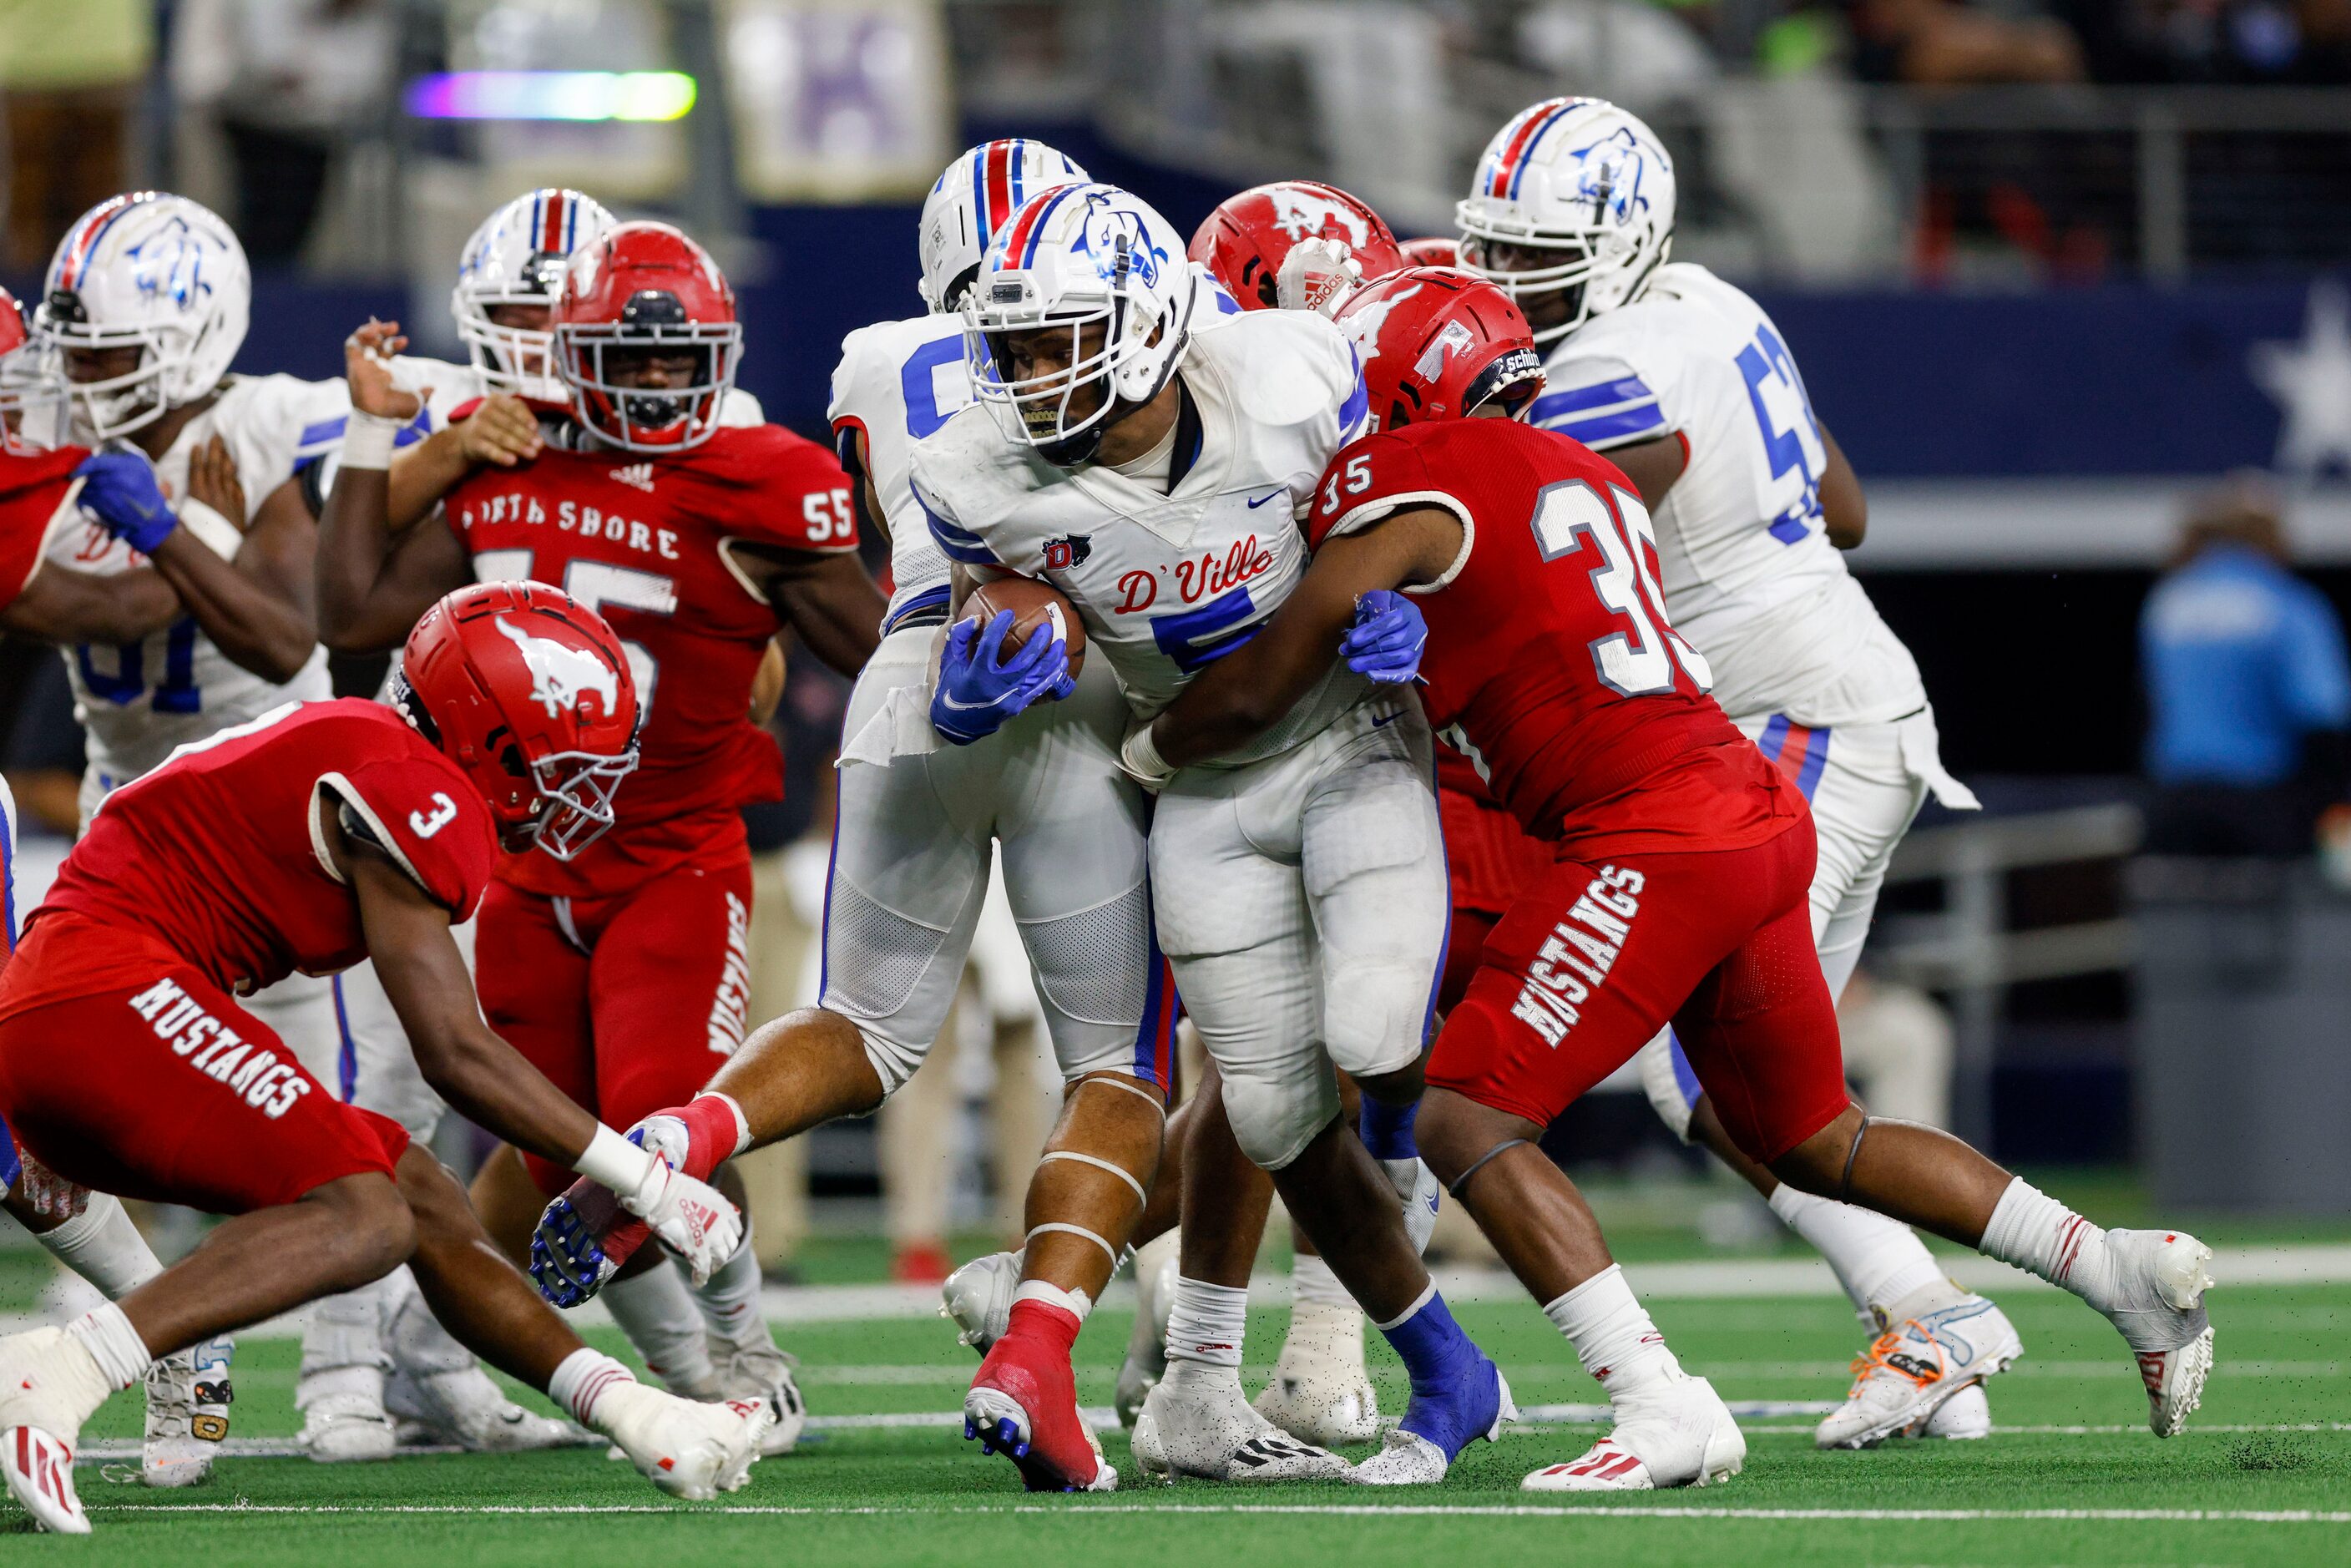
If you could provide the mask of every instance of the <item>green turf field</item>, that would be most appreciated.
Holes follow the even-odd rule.
[[[1871,1453],[1817,1454],[1804,1416],[1750,1421],[1747,1470],[1722,1488],[1582,1503],[1518,1492],[1525,1470],[1580,1453],[1597,1427],[1532,1427],[1470,1450],[1443,1488],[1396,1495],[1322,1485],[1262,1489],[1127,1486],[1112,1497],[1024,1499],[1008,1463],[986,1458],[945,1426],[824,1429],[792,1456],[760,1465],[748,1489],[720,1505],[674,1505],[597,1450],[511,1458],[429,1457],[339,1469],[283,1458],[226,1458],[210,1487],[175,1495],[110,1483],[85,1464],[79,1483],[98,1531],[88,1541],[12,1536],[0,1552],[13,1561],[322,1564],[648,1563],[677,1550],[751,1561],[855,1564],[1137,1562],[1483,1567],[1489,1562],[1977,1563],[2351,1563],[2351,1358],[2338,1359],[2351,1286],[2223,1289],[2212,1301],[2220,1365],[2189,1435],[2159,1443],[2143,1428],[2144,1397],[2113,1331],[2070,1298],[2043,1290],[2007,1297],[2029,1357],[1992,1386],[1997,1437],[1984,1443],[1892,1446]],[[1733,1400],[1817,1400],[1835,1395],[1860,1335],[1835,1301],[1659,1300],[1653,1311],[1684,1360]],[[972,1364],[942,1322],[897,1320],[798,1326],[786,1332],[819,1417],[952,1411]],[[1531,1305],[1465,1304],[1459,1317],[1504,1364],[1521,1403],[1594,1401],[1598,1392]],[[295,1345],[264,1339],[239,1350],[237,1437],[291,1433]],[[1080,1341],[1082,1399],[1105,1405],[1128,1321],[1105,1308]],[[138,1411],[127,1395],[102,1411],[86,1438],[134,1435]],[[1280,1311],[1253,1314],[1252,1347],[1270,1358],[1284,1323]],[[1401,1373],[1374,1343],[1384,1408],[1401,1406]],[[1112,1462],[1128,1468],[1123,1438],[1112,1438]]]

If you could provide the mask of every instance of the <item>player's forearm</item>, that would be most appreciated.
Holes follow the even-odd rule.
[[[574,1168],[601,1124],[594,1116],[569,1100],[515,1050],[474,1018],[453,1018],[411,1040],[424,1081],[450,1105],[476,1124],[519,1149]]]
[[[153,559],[156,570],[208,637],[235,664],[277,685],[292,679],[308,662],[317,644],[316,629],[307,612],[233,563],[222,559],[183,528],[165,538]]]
[[[886,602],[860,560],[852,554],[829,558],[822,567],[802,578],[785,578],[777,584],[776,601],[799,639],[815,655],[838,673],[853,678],[862,669],[878,645]]]
[[[1281,619],[1249,644],[1208,666],[1154,723],[1152,739],[1164,761],[1179,768],[1236,751],[1267,732],[1308,692],[1330,664],[1330,646],[1287,648],[1275,640]]]
[[[470,473],[474,464],[465,452],[463,431],[452,424],[434,433],[407,451],[395,455],[390,468],[386,521],[388,533],[401,533],[427,517],[447,494]]]
[[[166,627],[183,612],[180,598],[154,569],[141,569],[104,578],[67,569],[45,566],[37,571],[22,594],[0,616],[0,626],[17,635],[61,645],[86,643],[119,644],[138,642]]]
[[[1842,550],[1856,549],[1865,540],[1867,524],[1867,500],[1854,469],[1826,428],[1822,426],[1821,434],[1827,459],[1818,492],[1827,536],[1834,546]]]
[[[339,475],[319,519],[314,569],[319,639],[336,652],[360,653],[399,647],[430,601],[417,606],[395,601],[402,597],[390,591],[392,543],[386,519],[388,481],[385,470],[344,468]]]

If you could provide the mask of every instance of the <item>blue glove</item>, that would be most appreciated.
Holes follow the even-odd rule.
[[[151,557],[178,524],[178,518],[162,494],[152,465],[141,454],[114,450],[93,454],[73,471],[84,482],[78,505],[96,517],[113,537]]]
[[[1066,643],[1038,628],[1008,660],[1000,657],[1003,644],[1017,618],[1011,611],[1000,611],[983,630],[975,618],[959,621],[950,627],[930,713],[935,730],[952,744],[966,745],[991,734],[1038,699],[1063,697],[1071,689]]]
[[[1340,651],[1351,669],[1379,684],[1402,685],[1416,677],[1427,634],[1426,621],[1416,605],[1402,594],[1390,591],[1374,591],[1357,596],[1355,618],[1342,641]]]

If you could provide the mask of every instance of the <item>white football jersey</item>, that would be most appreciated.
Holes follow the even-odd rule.
[[[1717,700],[1733,718],[1774,712],[1818,727],[1886,722],[1923,707],[1927,699],[1914,660],[1884,622],[1827,536],[1818,495],[1825,451],[1799,371],[1772,322],[1750,297],[1694,264],[1663,266],[1637,301],[1599,317],[1563,340],[1546,362],[1547,384],[1530,417],[1602,452],[1678,433],[1687,447],[1687,465],[1654,514],[1669,619],[1712,665]]]
[[[851,425],[863,434],[866,463],[889,535],[893,585],[883,632],[945,616],[950,597],[949,570],[911,489],[911,455],[914,443],[933,435],[973,400],[960,316],[948,311],[872,325],[848,334],[832,379],[829,420],[837,435]]]
[[[63,649],[92,773],[101,790],[117,787],[161,764],[173,749],[291,701],[324,698],[331,695],[325,649],[316,646],[304,670],[281,686],[234,664],[201,631],[191,615],[140,643],[110,647],[87,644]],[[343,381],[309,382],[286,375],[233,376],[215,402],[184,426],[157,465],[162,488],[174,502],[186,494],[191,455],[216,434],[227,442],[245,496],[246,517],[233,520],[248,527],[266,499],[286,480],[329,453],[341,440],[349,408]],[[52,530],[46,559],[89,573],[113,576],[145,560],[86,517],[79,525]]]
[[[1367,394],[1353,348],[1333,325],[1314,312],[1267,311],[1195,317],[1194,338],[1178,371],[1198,416],[1198,454],[1172,494],[1097,464],[1066,471],[1001,432],[989,408],[967,408],[912,451],[914,493],[944,554],[986,572],[992,569],[1045,579],[1068,594],[1084,622],[1092,656],[1107,657],[1137,718],[1155,716],[1201,667],[1250,638],[1294,588],[1310,559],[1297,519],[1304,515],[1329,459],[1367,426]],[[1335,658],[1331,674],[1280,723],[1249,748],[1221,760],[1235,765],[1280,753],[1320,732],[1374,688]]]

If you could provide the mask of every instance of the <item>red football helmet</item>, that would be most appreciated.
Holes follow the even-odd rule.
[[[734,294],[708,252],[679,230],[661,223],[637,222],[619,225],[572,254],[553,314],[558,370],[571,392],[575,418],[607,441],[633,452],[669,453],[696,445],[718,427],[723,398],[733,386],[743,345]],[[694,362],[691,376],[674,381],[634,380],[660,362],[683,358]]]
[[[642,716],[631,667],[621,642],[602,619],[557,588],[528,581],[467,586],[444,598],[421,619],[407,641],[392,702],[414,727],[464,769],[485,796],[507,847],[517,851],[535,845],[560,861],[569,861],[611,826],[613,793],[638,762],[637,737]]]
[[[42,345],[33,341],[17,300],[4,287],[0,287],[0,451],[20,455],[42,452],[64,437],[68,389],[53,370],[53,359]]]
[[[1310,237],[1344,241],[1367,280],[1382,277],[1405,265],[1398,242],[1387,225],[1365,203],[1333,186],[1310,181],[1287,181],[1254,187],[1226,200],[1211,212],[1191,238],[1188,257],[1207,267],[1245,309],[1277,307],[1276,278],[1292,246]]]
[[[1353,294],[1335,319],[1335,324],[1355,341],[1364,367],[1374,426],[1383,431],[1422,420],[1465,417],[1498,397],[1513,418],[1522,418],[1545,380],[1528,321],[1501,288],[1467,273],[1448,268],[1417,267],[1388,275]]]
[[[1459,243],[1457,238],[1447,236],[1419,238],[1403,242],[1401,246],[1406,267],[1460,267]]]

